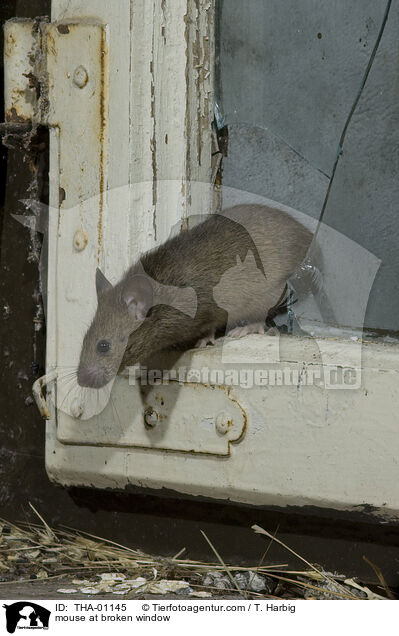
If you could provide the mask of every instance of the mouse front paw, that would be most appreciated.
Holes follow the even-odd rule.
[[[215,343],[215,331],[213,330],[209,335],[198,340],[195,346],[195,348],[204,348],[209,344],[214,345]]]

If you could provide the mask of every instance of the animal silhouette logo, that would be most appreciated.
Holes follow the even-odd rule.
[[[30,601],[20,601],[9,605],[5,604],[3,606],[6,611],[6,628],[8,633],[13,634],[17,628],[20,629],[48,629],[49,621],[51,612],[47,609],[37,604]]]

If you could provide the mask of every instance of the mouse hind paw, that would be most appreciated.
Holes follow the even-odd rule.
[[[256,322],[258,323],[253,323],[241,326],[237,326],[227,332],[226,337],[236,338],[240,338],[250,334],[265,334],[265,326],[264,322]]]

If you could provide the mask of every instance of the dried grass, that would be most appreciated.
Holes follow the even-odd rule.
[[[105,573],[121,573],[127,581],[143,577],[149,584],[139,586],[127,596],[164,586],[165,590],[172,590],[178,583],[187,585],[194,595],[203,595],[207,592],[213,595],[234,595],[246,598],[286,598],[381,599],[393,597],[378,567],[372,565],[379,581],[378,594],[358,582],[343,576],[327,573],[316,567],[272,534],[258,526],[253,526],[254,531],[265,536],[270,541],[259,563],[246,567],[226,563],[205,533],[201,531],[210,549],[216,556],[217,562],[207,562],[181,558],[184,548],[171,558],[151,555],[99,536],[64,526],[58,529],[51,528],[37,510],[31,505],[40,523],[22,523],[16,524],[0,519],[0,585],[47,579],[69,579],[78,575],[84,575],[86,585],[104,585],[100,591],[115,591],[104,584]],[[263,562],[273,542],[278,543],[305,565],[304,569],[290,570],[285,563],[266,565]],[[269,582],[269,593],[242,589],[238,584],[237,573],[249,573],[249,589],[255,576],[259,575]],[[209,572],[225,578],[227,582],[222,589],[202,583]]]

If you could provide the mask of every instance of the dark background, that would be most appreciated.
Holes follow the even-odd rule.
[[[176,493],[154,493],[135,490],[124,493],[79,489],[68,490],[50,483],[45,471],[44,448],[45,423],[32,399],[31,385],[44,371],[45,349],[45,331],[40,302],[37,254],[40,235],[31,235],[30,231],[12,218],[11,213],[27,214],[20,200],[30,197],[47,202],[47,160],[46,131],[39,131],[27,151],[16,137],[8,138],[8,148],[0,144],[0,310],[2,315],[0,350],[0,516],[10,520],[35,520],[27,502],[32,503],[50,525],[65,524],[141,549],[168,556],[175,555],[183,546],[189,558],[213,560],[213,556],[199,531],[204,530],[225,560],[256,564],[264,553],[265,541],[250,530],[252,524],[257,523],[273,533],[278,528],[278,536],[306,558],[329,569],[360,576],[367,581],[376,582],[375,575],[362,559],[363,554],[380,567],[391,585],[399,588],[399,535],[397,527],[373,518],[363,506],[356,515],[309,509],[263,510],[195,498],[182,498]],[[1,23],[14,16],[29,17],[49,15],[49,2],[45,0],[3,0],[0,10]],[[290,562],[298,567],[281,548],[276,545],[268,553],[268,563]],[[1,60],[0,91],[3,87],[3,64]],[[32,190],[32,177],[39,175],[38,183]],[[2,94],[0,99],[1,121],[4,121]],[[3,35],[1,31],[0,47],[3,51]]]

